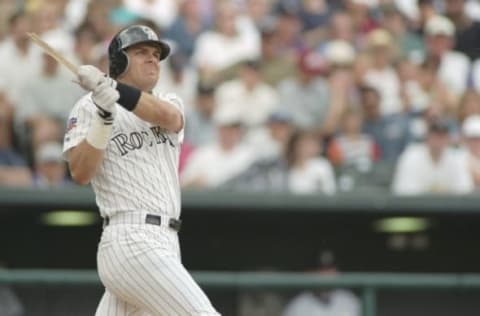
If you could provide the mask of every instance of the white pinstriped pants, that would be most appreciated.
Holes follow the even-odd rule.
[[[109,225],[104,229],[97,253],[97,259],[99,275],[106,290],[96,311],[96,316],[196,316],[221,316],[215,310],[206,296],[181,263],[179,245],[177,232],[163,225],[159,226],[144,223],[128,224],[115,223]]]

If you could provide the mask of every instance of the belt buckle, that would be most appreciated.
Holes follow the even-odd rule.
[[[160,226],[161,224],[161,216],[149,214],[147,214],[145,219],[145,223],[150,224],[156,225]]]

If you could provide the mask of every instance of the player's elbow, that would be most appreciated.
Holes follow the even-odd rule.
[[[159,125],[163,127],[172,132],[178,132],[182,129],[183,125],[183,119],[182,115],[179,111],[175,110],[160,110],[158,114],[158,121]]]
[[[80,185],[86,185],[90,182],[91,178],[86,173],[78,172],[71,171],[71,175],[74,182]]]
[[[72,178],[74,182],[80,185],[86,185],[89,183],[93,176],[86,168],[82,168],[82,166],[78,164],[70,164],[70,173]]]
[[[170,115],[169,120],[171,126],[170,130],[177,133],[178,132],[183,128],[183,118],[179,111],[175,111]]]

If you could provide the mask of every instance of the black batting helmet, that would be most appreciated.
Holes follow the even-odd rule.
[[[169,45],[159,39],[156,33],[149,27],[142,25],[133,25],[124,29],[114,36],[110,43],[108,48],[109,62],[109,74],[112,78],[116,78],[126,71],[128,67],[128,57],[124,50],[127,48],[140,43],[150,43],[159,47],[160,51],[160,56],[159,60],[163,60],[169,55],[170,51]]]

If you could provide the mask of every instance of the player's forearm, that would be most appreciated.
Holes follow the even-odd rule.
[[[143,120],[160,126],[172,132],[176,132],[180,131],[183,126],[183,122],[181,113],[172,105],[165,101],[159,99],[147,93],[142,93],[137,105],[134,110],[133,113]]]
[[[148,93],[140,91],[139,89],[121,82],[117,82],[111,79],[107,79],[107,81],[118,90],[120,97],[117,103],[129,111],[131,111],[136,115],[143,120],[153,124],[158,125],[172,132],[177,132],[181,130],[183,126],[183,119],[181,113],[175,106]]]
[[[71,149],[68,155],[69,167],[71,175],[74,181],[79,184],[83,185],[88,184],[95,175],[98,168],[101,163],[102,163],[104,155],[104,150],[97,149],[84,140],[77,146]]]

